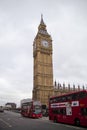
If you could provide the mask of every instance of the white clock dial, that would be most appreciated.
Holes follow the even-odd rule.
[[[42,44],[44,47],[48,47],[49,45],[47,41],[46,40],[42,40]]]

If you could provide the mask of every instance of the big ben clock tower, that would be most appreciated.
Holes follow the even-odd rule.
[[[33,68],[34,72],[33,77],[33,97],[31,97],[35,100],[39,100],[44,105],[48,105],[48,102],[49,96],[53,96],[54,89],[53,88],[53,70],[52,53],[52,40],[50,35],[48,34],[45,23],[44,23],[42,15],[41,14],[41,19],[40,23],[38,27],[38,31],[33,43],[33,54],[34,64]]]

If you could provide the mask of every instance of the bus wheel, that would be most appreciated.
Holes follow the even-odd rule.
[[[57,118],[55,116],[54,121],[54,123],[57,123]]]
[[[80,126],[80,120],[79,119],[75,119],[75,124],[76,126]]]

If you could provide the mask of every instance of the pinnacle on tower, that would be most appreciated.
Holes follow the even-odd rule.
[[[43,15],[41,13],[41,19],[40,23],[38,27],[38,33],[43,34],[41,35],[46,35],[50,36],[47,31],[46,27],[46,23],[45,25],[43,18]]]
[[[41,14],[41,20],[40,24],[45,25],[43,19],[43,14]]]

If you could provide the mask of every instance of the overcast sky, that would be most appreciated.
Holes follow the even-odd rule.
[[[14,102],[18,104],[19,105],[20,104],[20,100],[26,98],[32,98],[33,80],[33,42],[35,37],[38,30],[38,26],[40,23],[41,17],[41,13],[43,14],[43,18],[45,23],[47,26],[47,30],[49,34],[51,34],[53,42],[53,67],[54,81],[60,82],[63,83],[63,82],[73,84],[78,84],[87,86],[87,0],[0,0],[0,105],[2,105],[8,102]]]

